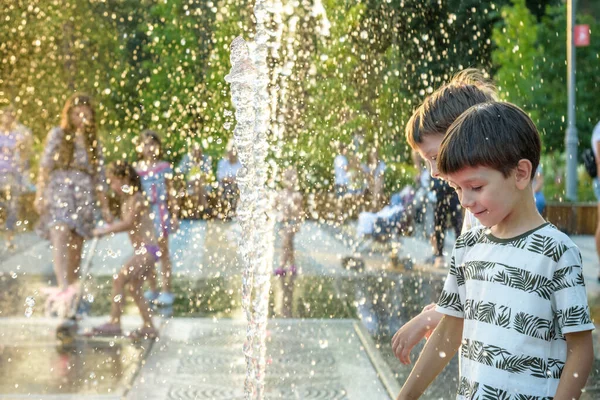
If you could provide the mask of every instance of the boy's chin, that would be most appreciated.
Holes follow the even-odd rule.
[[[482,225],[489,228],[497,224],[497,221],[493,221],[493,218],[491,218],[489,213],[485,212],[479,215],[475,214],[474,216],[481,224]]]

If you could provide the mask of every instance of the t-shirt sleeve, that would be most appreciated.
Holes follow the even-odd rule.
[[[436,307],[436,311],[443,314],[460,318],[464,318],[464,307],[461,298],[460,292],[464,290],[464,274],[463,269],[459,267],[460,263],[459,255],[455,246],[450,262],[450,268],[441,294]]]
[[[553,274],[551,299],[556,322],[562,334],[591,330],[595,328],[591,320],[584,280],[582,268],[582,260],[580,252],[578,248],[574,246],[567,249],[560,258]]]

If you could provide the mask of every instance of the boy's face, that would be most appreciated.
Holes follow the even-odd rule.
[[[444,134],[435,134],[423,137],[422,142],[417,145],[417,151],[423,159],[427,162],[431,176],[436,178],[440,178],[439,172],[437,168],[437,156],[441,143],[444,138]]]
[[[513,176],[505,177],[501,172],[488,167],[480,166],[478,167],[468,167],[445,177],[449,184],[456,190],[461,204],[464,208],[469,210],[484,226],[489,227],[495,226],[504,220],[512,211],[519,201],[520,197],[520,191],[516,185]]]

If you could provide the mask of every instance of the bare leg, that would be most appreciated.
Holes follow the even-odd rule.
[[[292,317],[293,313],[293,299],[295,280],[295,275],[290,275],[288,279],[281,279],[282,285],[282,316],[286,318]]]
[[[138,305],[136,297],[140,297],[145,301],[141,292],[143,284],[144,277],[152,275],[154,270],[154,257],[147,253],[144,254],[134,254],[123,266],[117,277],[113,282],[113,289],[111,301],[111,315],[110,323],[116,325],[120,325],[120,320],[125,302],[125,286],[130,283],[135,289],[134,299]],[[144,311],[140,308],[141,315],[144,317]],[[148,306],[146,302],[146,313]]]
[[[158,241],[159,248],[161,253],[160,259],[161,265],[161,284],[163,292],[171,292],[171,275],[172,267],[169,250],[168,237],[161,237]]]
[[[76,283],[79,277],[83,246],[83,237],[74,232],[71,232],[68,250],[67,263],[67,278],[68,284]]]
[[[128,277],[127,273],[129,264],[135,257],[123,266],[123,267],[117,276],[117,278],[113,280],[113,288],[111,296],[111,305],[110,320],[109,324],[117,326],[120,326],[120,322],[121,316],[123,312],[123,305],[125,302],[125,286],[127,283]]]
[[[293,249],[293,238],[294,234],[287,227],[283,229],[282,241],[281,264],[281,268],[286,268],[294,264]]]
[[[151,310],[148,303],[144,297],[142,293],[143,279],[133,279],[130,283],[129,288],[131,295],[137,306],[144,323],[144,327],[154,329],[154,326],[151,317],[152,317]]]
[[[147,280],[149,284],[151,292],[157,292],[157,277],[156,272],[154,269],[153,272],[148,275]]]
[[[51,227],[49,232],[50,236],[50,241],[52,246],[53,264],[58,286],[63,291],[67,289],[68,285],[68,279],[69,259],[68,261],[69,253],[69,244],[71,241],[71,229],[65,224],[59,224]]]

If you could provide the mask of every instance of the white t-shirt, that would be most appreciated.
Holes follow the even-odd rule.
[[[347,158],[343,155],[340,154],[335,157],[334,161],[334,165],[335,185],[349,185],[349,178],[347,170],[348,168],[348,162]]]
[[[595,156],[598,160],[597,147],[596,143],[600,142],[600,121],[595,127],[592,134],[591,141],[591,146]]]
[[[457,399],[486,398],[550,398],[554,396],[566,361],[567,349],[564,334],[595,329],[590,317],[582,269],[582,259],[578,248],[567,236],[550,224],[546,224],[512,239],[499,239],[494,237],[487,228],[479,227],[462,234],[456,242],[450,265],[450,270],[436,309],[440,313],[464,319],[464,324],[460,354],[460,378]]]

